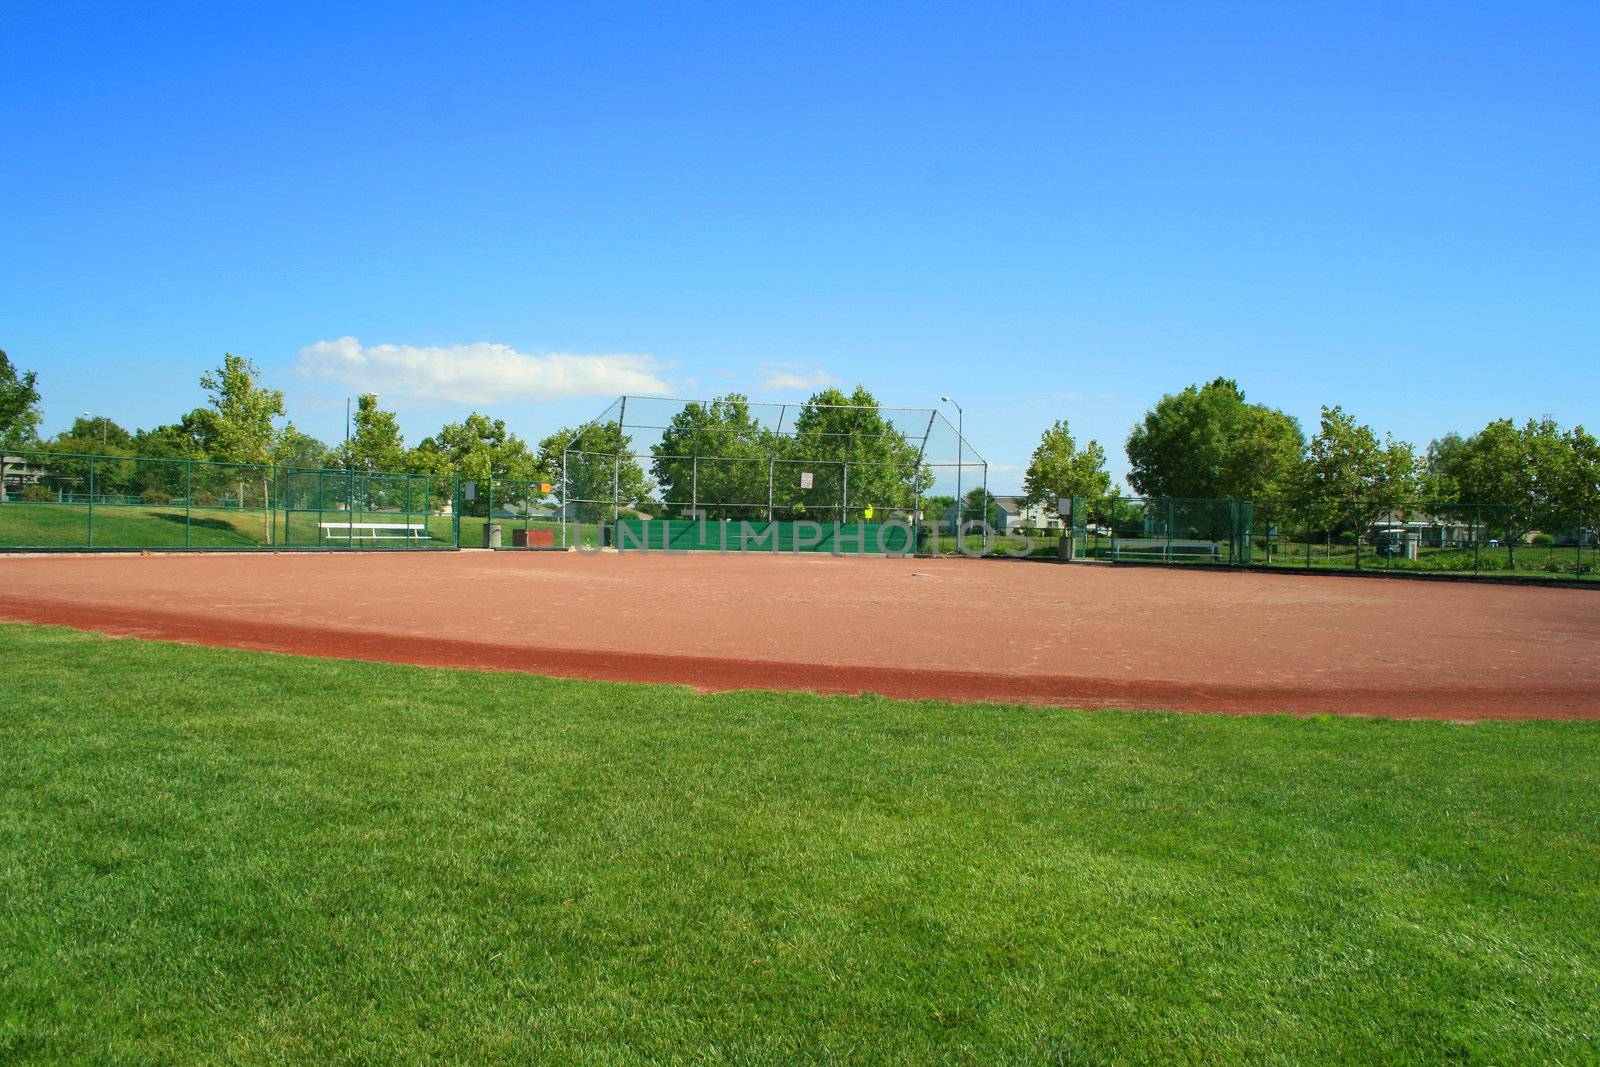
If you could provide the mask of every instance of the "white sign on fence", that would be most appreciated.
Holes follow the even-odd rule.
[[[801,472],[801,489],[809,489],[813,488],[813,472]]]

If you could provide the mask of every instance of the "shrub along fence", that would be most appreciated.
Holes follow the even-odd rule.
[[[227,463],[193,460],[9,450],[0,455],[0,549],[175,549],[214,550],[387,548],[392,549],[454,549],[460,545],[459,480],[452,477]]]

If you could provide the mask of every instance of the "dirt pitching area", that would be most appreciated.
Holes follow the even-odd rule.
[[[110,634],[296,654],[609,680],[676,683],[711,690],[753,688],[1056,705],[1240,713],[1330,713],[1455,719],[1600,717],[1600,592],[1571,589],[974,560],[634,554],[628,553],[375,553],[22,557],[0,559],[0,619],[66,626]]]

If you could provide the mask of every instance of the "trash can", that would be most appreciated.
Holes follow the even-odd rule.
[[[488,549],[499,549],[502,544],[502,528],[500,524],[486,523],[483,528],[483,548]]]

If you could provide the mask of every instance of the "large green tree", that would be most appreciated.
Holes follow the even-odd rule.
[[[643,468],[633,457],[631,437],[624,434],[618,420],[585,424],[579,428],[563,428],[540,440],[537,461],[551,481],[558,501],[566,510],[569,518],[585,523],[610,520],[614,501],[620,507],[639,507],[647,504],[652,487]]]
[[[1420,496],[1437,507],[1452,504],[1460,500],[1460,487],[1453,474],[1458,456],[1465,440],[1460,434],[1452,431],[1432,440],[1420,460],[1418,476]]]
[[[138,464],[126,457],[133,455],[134,435],[108,417],[83,415],[75,418],[71,425],[40,446],[45,450],[62,454],[62,458],[52,461],[50,467],[52,477],[79,485],[86,494],[92,488],[97,503],[110,503],[136,495],[140,496]],[[99,457],[92,460],[78,457]]]
[[[660,488],[662,499],[671,511],[681,513],[698,503],[712,520],[764,519],[767,515],[769,480],[773,458],[781,452],[781,441],[752,416],[747,396],[732,394],[703,404],[694,401],[677,410],[657,443],[652,446],[651,474]]]
[[[334,453],[320,440],[299,430],[291,421],[283,427],[275,443],[273,451],[273,461],[280,466],[305,470],[314,470],[327,467]]]
[[[201,407],[193,410],[181,417],[177,423],[161,425],[149,430],[138,430],[134,436],[133,450],[140,456],[177,459],[204,459],[208,457],[216,435],[218,420],[217,412],[212,408]]]
[[[475,486],[474,500],[464,503],[465,514],[486,514],[489,505],[491,481],[539,481],[543,472],[536,457],[522,439],[508,430],[504,420],[473,412],[460,422],[446,424],[434,435],[424,440],[407,458],[410,469],[419,473],[452,474]]]
[[[4,351],[0,349],[0,504],[7,500],[6,479],[10,470],[10,462],[5,450],[27,448],[37,446],[37,428],[41,418],[36,372],[19,372]]]
[[[1306,444],[1298,421],[1281,411],[1249,402],[1235,381],[1219,378],[1203,386],[1191,386],[1176,394],[1165,395],[1131,431],[1125,446],[1131,467],[1129,481],[1136,491],[1147,496],[1256,499],[1281,496],[1291,490]]]
[[[1111,477],[1105,468],[1106,453],[1096,440],[1091,439],[1080,450],[1066,420],[1058,420],[1045,430],[1024,475],[1023,488],[1027,502],[1031,505],[1043,503],[1054,509],[1059,497],[1103,498],[1110,493]]]
[[[403,470],[406,454],[404,439],[395,412],[380,409],[377,395],[366,392],[358,397],[356,410],[353,417],[353,433],[349,441],[336,449],[339,465],[351,469],[395,472]]]
[[[0,350],[0,448],[25,448],[37,443],[37,428],[41,419],[40,402],[36,372],[19,372],[4,350]]]
[[[207,392],[215,415],[210,458],[224,463],[258,465],[255,471],[201,469],[198,473],[207,481],[206,491],[230,500],[232,488],[237,485],[236,507],[259,506],[262,510],[267,543],[276,540],[276,524],[272,520],[272,456],[280,433],[275,421],[285,415],[283,392],[261,385],[259,371],[249,359],[226,352],[221,365],[201,376],[200,384]],[[259,491],[258,500],[249,501],[250,494]]]
[[[1472,506],[1488,526],[1503,537],[1514,565],[1515,547],[1528,532],[1545,527],[1560,528],[1579,522],[1573,499],[1576,438],[1563,434],[1552,419],[1529,420],[1520,427],[1508,418],[1493,421],[1464,441],[1452,457],[1449,473],[1459,488],[1463,505]]]
[[[1584,511],[1583,525],[1591,527],[1600,520],[1600,441],[1580,424],[1567,433],[1569,452],[1567,479],[1569,483],[1562,495]]]
[[[774,495],[782,516],[830,521],[843,512],[848,517],[861,515],[870,506],[878,517],[912,510],[916,496],[932,484],[932,476],[918,466],[918,447],[882,412],[874,395],[861,385],[848,394],[834,387],[814,394],[796,414],[793,437],[783,444],[787,477],[775,478]],[[812,486],[807,490],[802,481],[804,473],[812,474]]]
[[[1375,518],[1383,510],[1406,502],[1416,495],[1418,484],[1418,462],[1411,444],[1387,438],[1381,442],[1371,427],[1360,424],[1338,405],[1322,408],[1319,427],[1309,443],[1298,481],[1298,497],[1307,503],[1313,513],[1313,522],[1319,529],[1332,533],[1356,529]]]
[[[135,435],[108,417],[100,416],[80,416],[75,418],[69,428],[56,435],[49,443],[51,450],[86,455],[125,455],[134,453]]]
[[[182,500],[192,495],[196,468],[180,461],[206,459],[217,421],[216,411],[210,408],[197,408],[180,418],[178,422],[135,432],[130,449],[134,455],[162,462],[140,462],[135,479],[138,495],[147,503]],[[208,476],[205,468],[201,468],[200,480],[203,490]]]
[[[980,486],[972,489],[964,494],[960,517],[962,522],[984,522],[998,532],[1004,533],[1004,520],[998,509],[996,496]]]
[[[210,395],[210,402],[216,415],[213,438],[210,448],[212,458],[222,462],[248,464],[265,464],[270,462],[279,431],[275,420],[286,415],[283,392],[260,385],[260,371],[249,359],[225,352],[223,364],[201,376],[200,384]]]

